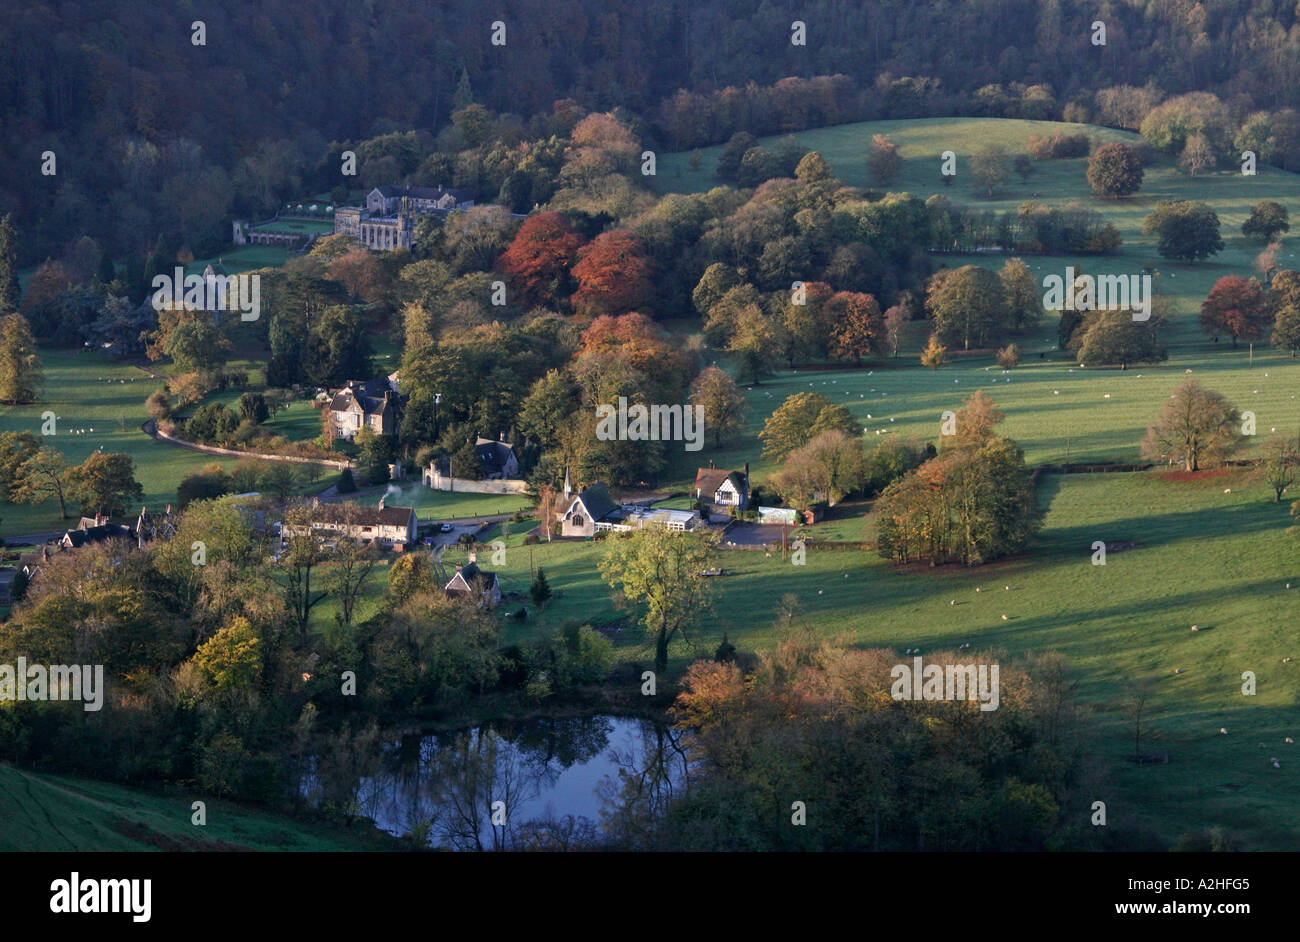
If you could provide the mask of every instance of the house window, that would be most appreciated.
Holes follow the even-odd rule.
[[[579,527],[584,525],[584,521],[582,515],[574,515],[572,518],[572,522],[574,526],[579,526]]]

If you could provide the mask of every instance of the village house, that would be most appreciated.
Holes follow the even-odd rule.
[[[369,427],[378,435],[397,435],[401,412],[401,399],[393,377],[385,377],[362,382],[349,382],[347,386],[334,393],[327,407],[331,412],[338,438],[351,440],[362,427]]]
[[[478,436],[475,443],[475,452],[481,464],[480,477],[487,480],[508,479],[517,479],[519,475],[519,463],[513,449],[504,439],[504,433],[498,441]]]
[[[130,527],[122,524],[112,523],[107,515],[98,514],[93,517],[81,517],[77,528],[68,530],[54,543],[59,547],[67,550],[76,549],[89,544],[96,544],[112,539],[132,539],[135,535]]]
[[[314,534],[325,540],[351,539],[360,543],[372,543],[401,552],[415,543],[417,536],[417,518],[413,508],[388,506],[382,497],[377,507],[364,507],[349,503],[322,503],[314,500],[309,522],[305,524],[282,524],[282,536],[290,537]]]
[[[709,503],[711,512],[723,514],[746,510],[749,504],[749,468],[746,462],[743,472],[714,468],[711,461],[709,468],[698,468],[695,483],[695,499]]]
[[[559,516],[562,537],[590,537],[601,531],[625,532],[653,526],[660,526],[677,531],[692,531],[701,521],[699,511],[668,508],[655,508],[632,505],[620,505],[614,502],[603,483],[595,483],[573,497],[566,486],[566,498],[570,498],[567,508]]]
[[[448,598],[472,598],[478,600],[479,607],[493,607],[499,603],[502,596],[497,573],[485,571],[479,568],[476,562],[472,561],[465,565],[457,564],[455,574],[445,587],[445,593]]]

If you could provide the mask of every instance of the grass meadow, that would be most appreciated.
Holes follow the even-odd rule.
[[[0,763],[0,852],[40,851],[59,852],[86,850],[140,852],[175,850],[237,850],[338,852],[382,849],[384,845],[376,836],[372,840],[359,829],[353,832],[313,825],[206,797],[208,820],[203,828],[191,824],[191,797],[184,795],[160,795],[92,780],[22,771]]]

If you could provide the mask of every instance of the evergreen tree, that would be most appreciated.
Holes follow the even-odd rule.
[[[40,359],[36,351],[36,343],[27,320],[21,314],[11,313],[0,318],[0,402],[12,404],[35,401],[42,379]]]
[[[17,236],[11,215],[6,215],[0,222],[0,315],[14,313],[19,309],[20,291],[18,279]]]
[[[536,606],[541,606],[551,597],[552,593],[543,570],[540,566],[530,588],[530,594]]]

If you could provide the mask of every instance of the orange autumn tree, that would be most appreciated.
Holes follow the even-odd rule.
[[[692,358],[672,341],[652,320],[636,312],[618,316],[603,315],[596,318],[582,334],[579,355],[599,353],[615,354],[626,364],[647,377],[656,388],[645,392],[659,398],[676,396],[685,389],[693,371]]]
[[[558,212],[544,212],[527,219],[499,261],[500,270],[509,278],[513,289],[524,306],[555,305],[566,299],[573,289],[570,269],[584,243],[583,237],[573,229],[565,215]]]
[[[837,358],[852,359],[860,366],[863,357],[884,350],[885,326],[878,303],[872,295],[858,292],[840,291],[831,296],[825,306],[835,326],[832,330],[832,351]]]
[[[652,295],[652,266],[646,254],[644,243],[631,231],[623,229],[603,233],[578,251],[578,263],[571,270],[579,286],[573,297],[574,308],[581,314],[594,317],[604,314],[622,314],[645,307]]]

